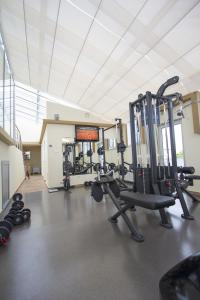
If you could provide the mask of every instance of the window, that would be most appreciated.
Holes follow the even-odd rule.
[[[131,145],[131,134],[130,127],[130,123],[131,122],[127,123],[127,138],[128,146]]]
[[[14,133],[14,120],[15,116],[14,115],[13,104],[14,84],[10,69],[7,58],[4,45],[3,46],[3,41],[0,34],[0,127],[1,127],[13,138],[15,138]]]
[[[131,144],[131,128],[130,123],[131,122],[127,123],[127,138],[128,146],[132,145]],[[141,132],[140,132],[137,130],[136,131],[135,137],[136,141],[136,144],[140,144],[141,142]],[[135,119],[135,127],[136,129],[138,128],[137,126],[137,122]]]
[[[46,99],[36,90],[30,87],[28,87],[16,81],[15,92],[15,99],[16,119],[16,123],[20,130],[22,137],[23,141],[33,142],[39,140],[41,130],[42,126],[42,121],[46,116]]]
[[[184,157],[183,150],[182,131],[181,125],[179,122],[177,125],[176,123],[174,127],[175,133],[176,152],[177,161],[177,165],[180,166],[184,166]],[[172,165],[171,152],[170,135],[168,126],[166,129],[162,127],[161,129],[162,135],[163,156],[165,166],[166,165],[168,165],[168,160]],[[167,132],[167,137],[166,135]]]
[[[83,150],[82,150],[84,155],[86,155],[88,150],[90,150],[90,142],[83,142]]]
[[[31,152],[29,151],[24,151],[24,160],[30,160],[31,158]]]
[[[108,149],[111,150],[116,148],[116,139],[108,139]]]

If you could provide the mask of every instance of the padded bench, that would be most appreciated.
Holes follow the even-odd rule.
[[[132,209],[137,206],[152,210],[159,210],[161,220],[160,224],[166,228],[172,228],[172,226],[168,219],[167,215],[165,211],[165,207],[171,206],[175,204],[175,199],[172,197],[154,194],[148,194],[136,193],[131,190],[121,191],[120,194],[120,199],[123,202],[120,202],[118,197],[115,194],[111,183],[107,183],[107,189],[108,193],[118,211],[112,216],[108,219],[112,223],[117,223],[119,217],[121,216],[126,224],[131,233],[133,239],[138,242],[142,242],[144,239],[143,235],[139,233],[137,229],[130,219],[126,212],[130,209]]]
[[[173,197],[166,196],[153,194],[148,194],[136,193],[132,191],[122,191],[120,194],[120,199],[131,205],[135,206],[139,206],[147,209],[154,210],[162,209],[162,208],[171,206],[175,204],[175,201]]]

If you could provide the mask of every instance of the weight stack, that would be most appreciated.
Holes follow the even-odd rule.
[[[149,193],[151,192],[150,181],[150,168],[137,168],[136,173],[136,191],[140,193]]]

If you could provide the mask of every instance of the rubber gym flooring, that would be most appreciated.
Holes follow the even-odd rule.
[[[144,235],[146,240],[142,243],[137,243],[131,239],[128,231],[122,220],[116,225],[108,223],[107,218],[113,213],[114,208],[109,198],[98,204],[91,199],[89,189],[81,188],[74,188],[71,193],[62,191],[50,194],[46,191],[24,194],[25,205],[33,210],[31,224],[22,226],[13,230],[10,241],[6,248],[0,248],[0,285],[1,299],[8,300],[80,300],[123,300],[155,300],[159,299],[158,281],[162,274],[185,257],[200,250],[200,203],[196,205],[189,202],[192,213],[195,217],[195,221],[185,221],[180,216],[181,212],[179,203],[169,209],[174,228],[170,230],[160,227],[158,213],[138,208],[136,214],[132,212],[133,218]]]

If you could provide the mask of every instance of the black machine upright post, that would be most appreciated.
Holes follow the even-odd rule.
[[[132,153],[133,171],[133,190],[136,191],[136,180],[137,160],[137,154],[136,137],[135,119],[134,109],[134,105],[135,104],[131,103],[129,105],[130,118],[130,122],[131,138],[131,149]]]
[[[92,145],[91,147],[92,142],[91,141],[89,142],[90,148],[89,147],[90,155],[90,167],[91,165],[90,170],[91,175],[92,173],[92,154],[91,156],[92,150]]]
[[[177,162],[176,151],[175,134],[174,125],[173,112],[173,108],[172,99],[169,98],[168,101],[168,114],[169,124],[170,138],[171,150],[171,154],[173,170],[174,172],[172,173],[177,173]]]
[[[150,165],[151,173],[151,181],[152,187],[155,193],[157,194],[159,190],[157,184],[157,170],[156,151],[155,141],[154,130],[153,111],[152,99],[152,95],[151,92],[146,92],[147,110],[147,118],[148,118],[147,122],[148,126],[149,144]],[[146,117],[144,114],[144,118]]]
[[[105,148],[105,138],[104,131],[105,131],[103,127],[102,130],[102,139],[103,153],[103,169],[105,172],[106,163]]]
[[[84,142],[82,142],[82,155],[83,153],[82,162],[84,168]]]
[[[75,167],[76,155],[76,151],[75,147],[76,149],[76,145],[74,142],[73,147],[73,166],[75,171]]]
[[[117,119],[119,123],[118,122],[120,137],[120,143],[124,143],[123,136],[122,119],[121,121],[121,119]],[[120,152],[121,158],[121,163],[124,169],[124,152],[122,151]],[[124,180],[124,172],[122,172],[122,180]]]

